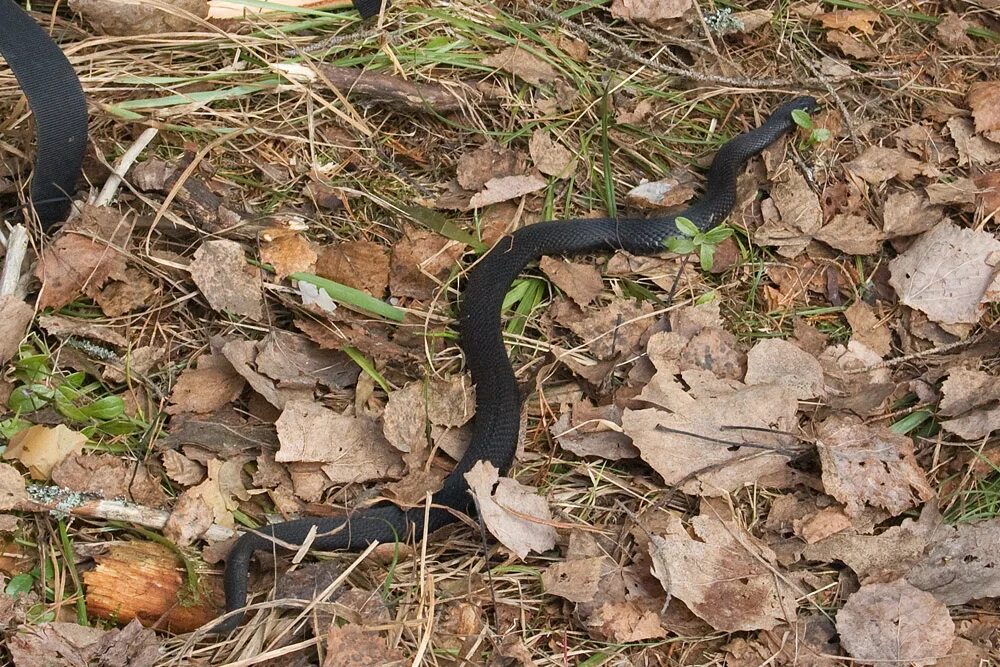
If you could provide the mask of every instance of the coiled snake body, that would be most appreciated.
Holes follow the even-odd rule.
[[[456,512],[471,514],[474,509],[464,476],[478,461],[487,460],[505,474],[513,462],[519,430],[521,399],[502,338],[501,305],[510,285],[528,263],[545,255],[570,255],[619,250],[642,255],[663,252],[665,239],[679,235],[674,216],[649,219],[633,218],[608,218],[550,221],[525,227],[501,239],[469,273],[460,313],[461,346],[478,392],[471,442],[465,454],[435,495],[425,524],[425,507],[406,510],[387,503],[340,518],[306,518],[266,526],[256,533],[243,534],[228,554],[224,583],[227,610],[232,611],[246,605],[248,570],[255,551],[301,546],[315,526],[316,534],[311,547],[320,550],[362,550],[373,542],[387,543],[436,530],[454,521]],[[746,161],[795,127],[792,111],[815,109],[817,101],[810,97],[799,97],[779,107],[762,126],[732,139],[720,149],[709,168],[704,195],[682,214],[703,231],[721,223],[736,203],[736,180]],[[211,628],[217,632],[228,632],[240,623],[243,613],[235,613]]]

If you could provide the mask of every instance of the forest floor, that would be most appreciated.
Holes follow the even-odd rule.
[[[224,17],[224,3],[93,1],[32,8],[74,64],[90,104],[90,147],[75,214],[53,235],[28,225],[30,244],[18,293],[2,296],[0,462],[0,665],[792,665],[898,664],[967,666],[1000,663],[1000,73],[1000,4],[995,0],[925,2],[638,0],[550,3],[399,0],[367,23],[342,2]],[[466,447],[476,404],[454,322],[468,270],[505,233],[549,219],[672,215],[699,196],[710,159],[727,140],[762,123],[779,104],[806,93],[821,106],[746,167],[726,227],[653,256],[544,257],[514,281],[504,305],[503,333],[525,401],[519,457],[506,480],[486,465],[469,474],[483,523],[469,517],[428,538],[352,554],[261,554],[253,568],[254,613],[228,638],[204,632],[221,610],[221,572],[233,532],[297,516],[342,514],[380,499],[420,506]],[[15,209],[31,169],[32,125],[15,79],[0,68],[0,202]]]

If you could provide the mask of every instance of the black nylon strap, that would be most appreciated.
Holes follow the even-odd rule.
[[[354,6],[360,14],[362,18],[366,19],[378,14],[383,4],[382,0],[352,0]],[[386,0],[385,5],[388,6],[389,2]]]
[[[80,83],[69,62],[59,47],[37,23],[12,0],[0,0],[0,54],[4,57],[24,92],[35,119],[37,142],[36,155],[30,193],[32,205],[43,227],[47,228],[67,217],[81,170],[86,145],[88,120],[86,102]]]

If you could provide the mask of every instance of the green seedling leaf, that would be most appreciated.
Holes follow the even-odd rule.
[[[23,573],[12,576],[5,589],[6,594],[13,597],[21,594],[25,594],[31,591],[34,583],[34,577],[29,573]]]
[[[800,109],[796,109],[791,112],[791,116],[796,125],[804,129],[809,130],[813,128],[813,122],[808,112]]]
[[[675,237],[671,237],[666,240],[666,248],[672,252],[683,255],[693,252],[695,246],[693,240],[689,238]]]
[[[678,229],[679,230],[686,235],[692,237],[698,234],[700,230],[698,228],[690,219],[682,216],[675,217],[675,224]]]
[[[715,246],[707,243],[701,245],[699,250],[701,267],[704,271],[709,271],[713,268],[715,250]]]
[[[733,235],[734,231],[731,227],[718,226],[706,232],[703,237],[704,242],[709,244],[716,245],[729,238]]]
[[[812,131],[811,138],[812,143],[822,143],[827,141],[831,139],[831,132],[826,128],[817,128]]]

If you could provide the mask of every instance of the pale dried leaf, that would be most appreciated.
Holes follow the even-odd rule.
[[[937,205],[974,205],[979,189],[971,178],[959,177],[947,182],[942,182],[930,184],[925,188],[930,203]]]
[[[15,296],[10,294],[0,296],[0,312],[4,313],[0,323],[0,364],[4,364],[16,355],[29,327],[34,315],[34,308]]]
[[[693,175],[687,171],[680,171],[655,181],[641,183],[629,191],[626,196],[629,203],[636,206],[652,209],[661,208],[668,208],[680,205],[692,199],[696,193]]]
[[[473,196],[468,205],[472,208],[479,208],[517,198],[545,188],[547,184],[545,180],[533,175],[516,175],[489,179],[481,191]]]
[[[555,547],[557,534],[551,524],[551,514],[546,500],[533,489],[508,478],[501,479],[496,468],[486,461],[480,461],[464,476],[477,501],[478,510],[487,529],[506,547],[523,560],[531,552],[541,553]]]
[[[780,339],[774,338],[761,340],[747,353],[747,369],[745,379],[746,385],[778,384],[788,386],[799,400],[807,400],[823,394],[824,378],[822,367],[816,358],[793,343]]]
[[[318,383],[332,389],[341,389],[354,385],[361,369],[344,352],[333,350],[324,350],[304,336],[298,335],[282,330],[274,330],[259,344],[256,365],[258,371],[276,381],[281,385],[292,385],[312,388]]]
[[[576,156],[569,150],[556,142],[547,131],[538,128],[532,135],[529,141],[529,152],[536,168],[543,174],[562,178],[570,176],[575,171],[576,161]]]
[[[961,159],[965,163],[969,162],[979,165],[988,165],[1000,162],[1000,144],[975,134],[975,126],[971,119],[956,116],[948,120],[947,127]]]
[[[327,648],[322,667],[399,667],[408,663],[397,648],[389,648],[385,640],[379,633],[353,623],[340,626],[334,623],[327,634]]]
[[[558,78],[558,72],[550,65],[529,51],[518,46],[510,46],[483,59],[485,65],[501,69],[517,76],[530,84],[538,85],[544,82],[552,81]]]
[[[770,189],[770,198],[761,203],[765,221],[754,233],[754,240],[761,244],[777,246],[779,253],[787,257],[793,257],[803,251],[814,235],[822,226],[822,209],[818,198],[800,172],[788,161],[780,166],[781,174]]]
[[[214,354],[201,356],[197,362],[197,367],[188,367],[181,373],[173,387],[166,410],[167,414],[194,413],[211,413],[235,400],[242,393],[247,381],[235,371],[232,365],[223,356]]]
[[[67,457],[81,452],[87,441],[86,436],[61,424],[52,428],[41,425],[36,425],[18,433],[10,438],[8,445],[2,456],[3,460],[17,460],[27,468],[34,480],[48,480],[54,468]]]
[[[994,81],[982,81],[973,83],[968,92],[967,100],[974,119],[976,131],[991,141],[1000,142],[1000,80]]]
[[[794,427],[798,404],[795,389],[772,384],[749,386],[720,396],[692,397],[675,380],[671,404],[662,409],[626,410],[623,415],[624,432],[630,437],[646,462],[658,472],[668,486],[681,484],[680,489],[686,493],[705,495],[720,495],[754,483],[764,476],[785,473],[787,456],[752,448],[738,448],[712,441],[743,442],[752,445],[783,449],[793,444],[789,436],[752,430],[740,431],[739,426],[787,431]]]
[[[491,179],[509,176],[523,175],[526,168],[526,160],[523,153],[489,143],[481,146],[475,150],[460,157],[457,164],[456,175],[459,185],[466,190],[473,191],[480,191]]]
[[[837,214],[815,234],[815,238],[836,249],[851,255],[869,255],[878,253],[886,236],[863,215],[849,214]]]
[[[11,465],[0,463],[0,510],[7,510],[14,509],[20,502],[29,499],[25,490],[25,483],[23,478],[19,472]]]
[[[277,234],[272,240],[262,243],[260,250],[261,256],[261,261],[272,265],[279,280],[284,278],[290,274],[299,272],[306,273],[312,273],[316,266],[318,255],[311,242],[301,235],[296,233]]]
[[[653,572],[669,596],[679,598],[697,615],[718,631],[733,632],[773,628],[780,623],[794,621],[796,615],[795,592],[774,570],[775,555],[768,547],[738,526],[703,514],[694,518],[692,523],[697,539],[693,538],[680,525],[663,535],[653,535],[649,547],[653,562]]]
[[[199,463],[190,459],[176,450],[166,449],[162,454],[164,470],[170,479],[184,486],[193,486],[204,480],[206,473],[205,468]]]
[[[389,254],[382,244],[363,240],[359,241],[347,241],[332,245],[324,246],[319,249],[315,270],[317,275],[368,293],[378,298],[382,297],[388,286],[390,269]]]
[[[933,665],[950,650],[954,637],[955,627],[946,606],[930,595],[901,580],[888,583],[878,583],[865,585],[850,597],[837,615],[836,625],[842,645],[852,657],[863,662],[889,662],[918,666]]]
[[[947,12],[942,20],[935,28],[935,34],[937,38],[943,45],[955,50],[974,48],[975,44],[965,32],[974,25],[955,12]]]
[[[941,427],[965,440],[974,441],[981,440],[989,436],[992,432],[1000,430],[1000,406],[974,410],[959,417],[941,422]]]
[[[370,419],[338,414],[312,401],[292,400],[287,402],[276,424],[280,447],[274,458],[279,462],[305,462],[322,463],[324,472],[335,482],[356,483],[399,476],[402,471],[402,463],[398,452],[383,438],[374,422]]]
[[[255,362],[258,354],[257,349],[257,344],[248,340],[233,340],[225,343],[222,348],[222,353],[238,374],[245,378],[252,388],[273,406],[280,409],[290,400],[306,400],[311,398],[313,394],[312,388],[306,387],[280,387],[271,379],[257,372],[252,366]]]
[[[859,299],[853,302],[846,310],[844,314],[852,330],[852,340],[857,340],[876,352],[879,356],[884,357],[891,351],[892,343],[892,335],[886,323],[876,316],[871,307],[863,301]]]
[[[845,165],[848,170],[870,184],[877,185],[896,177],[904,181],[910,181],[920,174],[929,176],[937,175],[937,171],[932,167],[908,155],[904,151],[878,146],[869,146],[861,155]]]
[[[886,199],[883,211],[883,231],[887,238],[894,238],[917,235],[933,228],[944,219],[944,207],[931,205],[928,199],[923,193],[916,191],[906,191],[904,192],[892,192]]]
[[[845,417],[832,417],[822,424],[816,445],[823,470],[822,479],[826,492],[844,504],[848,516],[859,516],[867,506],[886,509],[893,517],[934,497],[934,489],[927,483],[926,475],[914,457],[912,440],[906,436],[895,433],[885,426],[866,426],[856,419]]]
[[[818,17],[825,29],[845,31],[853,29],[870,36],[874,31],[874,25],[879,22],[880,16],[877,12],[869,10],[841,10],[826,13]]]
[[[994,374],[982,371],[958,367],[951,370],[942,385],[942,398],[938,407],[939,414],[951,417],[957,416],[979,407],[1000,399],[1000,378]]]
[[[581,401],[574,404],[571,411],[564,412],[551,428],[551,432],[561,447],[579,456],[596,456],[610,460],[619,460],[625,458],[637,458],[640,452],[633,446],[629,437],[620,431],[621,409],[614,405],[594,407],[586,401]]]
[[[82,15],[97,31],[110,35],[134,35],[138,36],[189,31],[197,29],[201,24],[196,19],[208,17],[209,4],[208,0],[169,0],[162,3],[148,3],[131,0],[70,0],[70,7]]]
[[[167,504],[167,497],[161,487],[159,479],[152,476],[143,462],[133,462],[112,454],[86,454],[77,453],[66,457],[54,467],[51,473],[51,481],[60,487],[80,493],[107,499],[126,498],[141,505],[152,507],[160,507]]]
[[[902,571],[907,581],[918,588],[933,594],[935,598],[947,605],[962,605],[974,600],[1000,597],[1000,520],[993,520],[944,527],[935,535],[943,538],[925,548],[920,561]]]
[[[573,559],[549,566],[541,575],[542,586],[547,594],[561,597],[574,602],[588,602],[594,599],[598,589],[603,567],[607,559],[604,555],[585,558]]]
[[[150,300],[157,291],[156,287],[145,272],[135,268],[127,267],[123,274],[115,276],[115,280],[110,281],[99,293],[94,294],[94,300],[108,317],[117,317],[150,305]]]
[[[854,36],[845,32],[837,31],[830,31],[826,33],[826,40],[837,47],[846,55],[862,60],[875,58],[879,53],[867,44]]]
[[[909,248],[889,263],[890,283],[895,289],[902,303],[923,312],[933,321],[946,324],[976,324],[981,314],[983,301],[998,298],[988,292],[1000,269],[1000,242],[991,233],[958,227],[946,220],[920,237]]]
[[[692,0],[613,0],[611,7],[612,16],[632,21],[663,27],[673,24],[693,7]]]
[[[211,240],[203,243],[194,254],[194,259],[188,268],[193,280],[214,310],[227,311],[256,320],[263,319],[262,280],[257,269],[249,265],[245,259],[243,247],[234,241],[222,240]]]
[[[591,264],[572,263],[563,259],[547,256],[543,256],[540,261],[539,266],[558,288],[577,304],[582,307],[591,303],[603,290],[603,283],[600,272],[596,267]]]
[[[421,300],[428,300],[439,287],[439,283],[446,279],[465,249],[464,245],[448,239],[434,232],[405,227],[403,238],[393,245],[390,262],[390,291],[394,297],[408,297]]]

